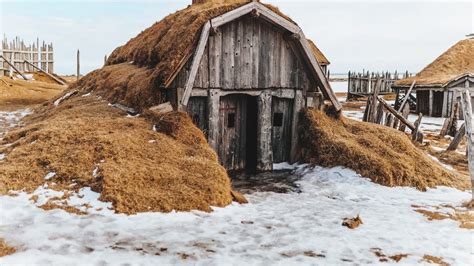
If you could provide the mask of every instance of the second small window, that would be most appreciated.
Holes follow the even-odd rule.
[[[276,127],[282,127],[283,123],[283,113],[274,113],[273,118],[273,126]]]
[[[228,113],[227,120],[227,127],[230,128],[234,128],[235,126],[235,113]]]

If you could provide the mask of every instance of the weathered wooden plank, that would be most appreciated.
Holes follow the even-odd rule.
[[[291,163],[295,163],[299,160],[298,153],[298,127],[299,115],[305,104],[304,101],[303,93],[301,90],[297,90],[296,92],[295,90],[295,96],[293,104],[293,119],[291,138],[291,151],[290,155],[291,159]]]
[[[297,33],[301,31],[301,30],[298,26],[282,17],[269,9],[261,3],[255,2],[256,4],[261,17],[266,19],[293,33]]]
[[[208,134],[208,142],[210,146],[217,152],[218,151],[219,133],[219,115],[220,97],[220,93],[219,95],[220,90],[216,89],[212,89],[209,91],[208,102],[209,121],[208,127],[209,125]]]
[[[267,171],[272,170],[273,166],[272,139],[272,98],[270,90],[265,90],[258,98],[258,118],[259,122],[258,145],[257,149],[258,153],[257,160],[257,169],[261,171]]]
[[[461,92],[461,99],[462,107],[465,123],[465,128],[467,140],[467,145],[468,165],[471,181],[472,197],[474,201],[474,147],[473,124],[472,108],[471,95],[469,89],[469,83],[467,80],[465,83],[465,91]]]
[[[211,20],[212,26],[216,28],[221,26],[242,16],[252,12],[252,10],[257,8],[257,3],[253,2],[248,4],[228,12]]]
[[[412,132],[412,140],[418,142],[422,143],[423,139],[423,134],[420,132],[419,127],[421,123],[422,117],[423,119],[423,115],[424,114],[420,113],[417,119],[414,124],[414,128]]]
[[[384,112],[383,111],[384,108],[382,104],[378,104],[377,109],[377,110],[374,123],[379,124],[383,123],[382,122]]]
[[[405,105],[410,97],[410,95],[412,91],[415,86],[416,82],[416,80],[414,80],[411,85],[409,89],[406,93],[404,98],[400,106],[399,107],[398,112],[403,112],[404,108]],[[397,93],[398,95],[398,92]]]
[[[302,31],[299,32],[300,36],[301,36],[299,42],[303,48],[305,52],[305,54],[311,65],[316,74],[316,77],[321,85],[322,92],[325,96],[333,105],[336,111],[340,111],[342,108],[342,106],[337,99],[337,98],[329,83],[324,74],[320,65],[316,59],[309,45],[308,41]]]
[[[376,83],[373,94],[371,97],[371,104],[370,109],[368,115],[368,122],[374,123],[376,119],[377,104],[377,100],[380,90],[382,82],[382,81],[379,77],[376,82]]]
[[[0,55],[3,59],[5,63],[6,62],[9,65],[25,80],[27,80],[26,76],[15,67],[13,63],[12,63],[4,57],[2,56],[4,55]]]
[[[378,97],[378,101],[382,103],[387,110],[391,113],[398,119],[402,122],[412,130],[415,130],[415,126],[409,121],[403,117],[403,115],[398,112],[391,106],[381,97]]]
[[[221,82],[221,69],[223,68],[221,64],[222,60],[222,30],[217,30],[214,35],[209,38],[209,79],[211,88],[218,88],[222,87]]]
[[[51,78],[58,83],[62,85],[66,85],[67,84],[63,81],[59,79],[53,75],[49,74],[51,73],[46,72],[41,69],[37,67],[33,64],[29,62],[26,60],[24,60],[24,62],[36,69],[40,72],[44,73],[46,75]]]
[[[188,79],[185,87],[185,91],[181,103],[182,105],[186,106],[188,102],[191,95],[192,90],[194,83],[205,49],[208,40],[211,24],[209,21],[204,26],[202,30],[201,35],[197,49],[194,56],[193,61]]]
[[[453,140],[450,144],[447,149],[447,151],[455,151],[458,147],[462,140],[466,135],[466,129],[465,124],[464,122],[461,126],[461,127],[456,134]]]
[[[403,110],[402,111],[402,115],[407,119],[410,113],[410,109],[409,105],[405,105]],[[399,127],[399,130],[403,132],[405,132],[406,126],[405,124],[401,123]]]

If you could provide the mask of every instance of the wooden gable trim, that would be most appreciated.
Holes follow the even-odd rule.
[[[192,90],[203,54],[208,41],[211,28],[216,28],[252,12],[256,11],[262,18],[285,29],[299,37],[299,43],[303,49],[304,54],[308,60],[317,80],[323,88],[321,88],[326,99],[330,100],[337,112],[342,109],[342,107],[328,82],[320,65],[312,51],[309,44],[300,27],[285,19],[262,4],[257,2],[252,2],[248,4],[228,12],[207,22],[203,28],[198,46],[193,59],[189,76],[187,80],[183,97],[180,104],[186,106],[192,93]]]
[[[209,20],[204,26],[202,30],[200,39],[194,56],[189,75],[188,79],[185,86],[185,90],[180,105],[187,106],[192,90],[197,74],[201,60],[203,56],[209,37],[211,24]]]

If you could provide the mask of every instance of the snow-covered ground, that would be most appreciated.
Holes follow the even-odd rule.
[[[471,197],[470,193],[443,187],[423,192],[410,188],[388,188],[373,183],[350,170],[338,167],[332,169],[299,165],[279,164],[275,169],[295,169],[295,174],[302,176],[298,183],[301,193],[290,193],[258,192],[245,195],[251,203],[244,205],[233,204],[225,208],[215,208],[211,214],[198,211],[187,213],[143,213],[131,216],[113,213],[110,203],[98,202],[99,195],[86,187],[70,197],[67,203],[89,213],[85,215],[71,214],[63,210],[57,209],[46,211],[37,207],[53,197],[60,197],[64,194],[42,185],[31,194],[20,192],[12,196],[0,196],[0,236],[18,251],[12,255],[0,258],[0,265],[122,265],[187,264],[210,265],[247,264],[281,265],[304,264],[330,265],[379,264],[379,259],[373,251],[379,248],[385,255],[409,254],[398,264],[417,265],[425,254],[440,257],[445,261],[454,265],[470,265],[474,257],[472,249],[473,232],[460,228],[458,223],[452,220],[430,221],[414,210],[413,206],[459,206]],[[354,230],[341,226],[342,219],[359,215],[364,223]],[[8,120],[7,127],[14,126],[27,111],[0,114],[0,119]],[[390,258],[387,264],[396,264]]]
[[[284,264],[346,265],[379,263],[379,259],[372,250],[377,248],[387,255],[410,254],[399,262],[406,265],[419,263],[425,254],[441,257],[447,262],[456,265],[471,265],[473,232],[459,227],[453,220],[429,221],[413,209],[412,205],[427,206],[439,206],[445,204],[457,206],[471,198],[470,193],[443,187],[423,192],[408,188],[388,188],[373,183],[349,170],[337,167],[333,169],[298,166],[297,172],[303,177],[299,183],[303,193],[278,194],[269,192],[246,195],[251,203],[244,205],[234,204],[225,208],[215,208],[211,214],[197,211],[189,213],[144,213],[132,216],[113,214],[89,189],[79,193],[86,196],[73,204],[81,205],[85,200],[93,206],[92,214],[81,216],[70,214],[62,210],[45,211],[36,207],[27,194],[21,193],[14,197],[0,196],[0,235],[10,244],[17,247],[17,253],[0,259],[0,265],[23,264],[29,265],[42,264],[68,265],[169,264]],[[354,231],[340,225],[345,217],[354,217],[359,214],[364,223]],[[45,188],[41,188],[34,193],[45,195]]]
[[[5,132],[18,124],[21,119],[27,115],[31,114],[31,111],[28,109],[22,109],[24,110],[10,111],[0,111],[0,138],[2,137]]]

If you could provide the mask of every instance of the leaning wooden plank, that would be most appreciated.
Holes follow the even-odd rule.
[[[384,108],[382,104],[378,104],[376,116],[375,123],[378,124],[382,124],[383,117],[384,113]]]
[[[447,149],[447,151],[453,151],[457,149],[464,136],[466,135],[466,131],[465,124],[464,122],[461,127],[456,134],[453,140],[450,144]]]
[[[371,102],[372,98],[368,96],[366,106],[363,117],[363,122],[368,122],[369,112],[370,114],[370,109],[372,105]]]
[[[183,97],[181,101],[181,105],[187,106],[197,74],[201,60],[203,56],[208,39],[211,25],[212,24],[208,21],[204,26],[202,30],[201,35],[197,49],[195,53],[191,67],[190,73],[188,79],[186,83],[185,90]]]
[[[411,85],[404,98],[398,110],[400,112],[402,112],[404,109],[404,107],[407,102],[414,87],[416,83],[416,80],[414,80]]]
[[[2,56],[4,55],[0,55],[0,56],[4,61],[5,62],[13,68],[17,73],[21,75],[21,77],[25,80],[27,80],[26,76],[23,75],[25,74],[23,74],[8,60],[4,57]]]
[[[322,69],[310,47],[307,39],[302,31],[300,31],[300,37],[299,42],[303,49],[306,56],[309,61],[311,66],[316,73],[316,78],[320,81],[322,91],[325,97],[332,102],[334,108],[338,113],[342,109],[342,105],[340,104],[325,75]]]
[[[451,117],[447,117],[449,118],[446,118],[440,131],[440,136],[443,137],[447,134],[448,128],[451,123],[450,120],[451,122]]]
[[[376,83],[373,94],[371,97],[372,98],[371,103],[371,105],[368,117],[368,122],[374,123],[376,118],[377,104],[377,100],[381,86],[382,81],[381,78],[378,78],[376,82]]]
[[[470,82],[466,81],[466,90],[461,92],[461,100],[463,113],[465,121],[465,126],[467,142],[468,166],[471,180],[472,196],[474,201],[474,138],[472,130],[473,128],[472,105],[471,100],[471,96],[469,90],[469,83]]]
[[[420,113],[414,125],[415,127],[412,132],[412,140],[421,143],[423,140],[423,134],[419,131],[419,127],[421,124],[421,122],[423,115],[424,114]]]
[[[134,109],[121,104],[117,103],[109,105],[111,106],[118,109],[123,111],[130,115],[136,116],[134,115],[140,114]]]
[[[403,111],[402,110],[402,115],[406,118],[408,118],[410,112],[410,108],[409,105],[405,105]],[[406,127],[407,126],[402,123],[399,127],[399,131],[405,132]]]
[[[33,64],[26,60],[24,60],[24,62],[36,69],[42,73],[43,73],[49,77],[51,78],[58,83],[62,85],[66,85],[66,83],[54,76],[49,73],[48,73],[44,71],[40,68],[39,68]]]
[[[393,116],[394,116],[411,129],[412,131],[415,130],[415,126],[409,121],[403,117],[403,115],[398,112],[391,106],[381,97],[378,97],[378,101],[382,103],[389,112],[393,114]]]
[[[173,111],[173,105],[172,107],[171,102],[168,102],[149,108],[149,110],[154,112],[160,114],[168,113]]]

